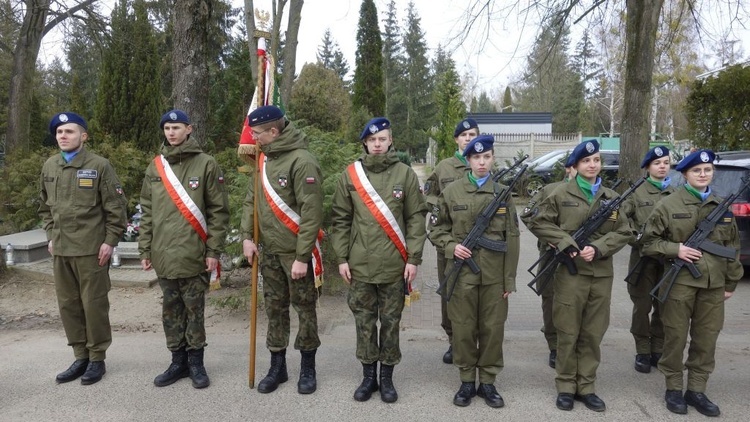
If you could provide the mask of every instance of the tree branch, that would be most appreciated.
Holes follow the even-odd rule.
[[[80,3],[64,11],[57,13],[55,18],[54,18],[47,23],[42,33],[42,37],[44,36],[56,26],[68,18],[73,16],[77,12],[89,6],[98,0],[85,0]]]

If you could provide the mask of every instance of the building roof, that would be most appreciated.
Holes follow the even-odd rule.
[[[512,113],[468,113],[467,116],[476,120],[480,127],[484,124],[552,124],[552,112],[514,112]]]

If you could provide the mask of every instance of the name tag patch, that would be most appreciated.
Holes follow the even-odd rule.
[[[469,210],[467,205],[456,205],[452,207],[453,211]]]
[[[577,207],[580,205],[578,204],[580,203],[576,202],[563,201],[562,204],[563,207]]]
[[[77,178],[80,179],[96,179],[98,176],[98,171],[94,169],[81,169],[77,171]]]
[[[692,214],[690,213],[673,213],[672,216],[673,219],[688,219],[692,217]]]

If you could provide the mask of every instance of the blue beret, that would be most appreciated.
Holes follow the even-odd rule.
[[[56,130],[58,126],[69,123],[73,123],[77,124],[81,126],[87,131],[87,124],[85,120],[79,115],[75,113],[71,112],[63,112],[59,113],[52,118],[49,124],[49,129],[50,133],[54,136],[56,134]]]
[[[573,161],[573,157],[574,157],[572,152],[569,152],[566,160],[563,166],[566,168],[575,166],[575,161]]]
[[[494,145],[494,137],[491,135],[480,135],[472,140],[466,147],[463,152],[463,156],[466,157],[476,153],[481,153],[485,151],[492,150]]]
[[[162,116],[160,122],[160,128],[163,129],[166,123],[183,123],[190,126],[190,120],[185,112],[181,110],[177,109],[173,109]]]
[[[472,128],[478,129],[478,125],[475,119],[467,118],[458,123],[454,131],[454,138],[458,137],[461,133]]]
[[[584,141],[576,146],[571,153],[565,164],[572,164],[569,166],[573,166],[576,164],[582,159],[586,157],[590,156],[598,152],[600,147],[597,140],[592,139]]]
[[[690,154],[683,159],[675,168],[676,171],[682,172],[690,168],[700,164],[713,163],[715,156],[714,152],[708,149],[700,149]]]
[[[669,149],[665,147],[661,146],[656,146],[648,151],[645,156],[641,164],[642,169],[646,167],[653,161],[661,158],[665,156],[669,156]]]
[[[262,124],[275,121],[280,119],[284,117],[284,112],[279,108],[272,105],[268,105],[259,107],[252,111],[248,116],[248,121],[250,126],[253,127]]]
[[[390,128],[390,122],[387,118],[383,117],[377,117],[370,120],[365,126],[360,136],[360,140],[364,141],[367,137],[380,131]]]

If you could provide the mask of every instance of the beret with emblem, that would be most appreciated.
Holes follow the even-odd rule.
[[[271,105],[259,107],[252,111],[248,116],[248,122],[251,127],[254,127],[266,123],[275,121],[280,119],[284,117],[284,112],[279,108],[275,106]]]
[[[493,149],[494,143],[494,137],[491,135],[480,135],[472,140],[466,147],[463,152],[463,156],[466,157],[476,153],[481,153]]]
[[[160,128],[163,129],[166,123],[182,123],[190,126],[190,119],[184,111],[178,109],[174,109],[162,115],[160,122]]]
[[[641,168],[645,168],[653,161],[669,155],[669,149],[663,146],[656,146],[648,151],[645,156],[641,164]]]
[[[368,122],[365,126],[360,136],[360,140],[363,141],[369,136],[374,134],[380,131],[390,128],[390,122],[387,118],[383,117],[375,117]]]
[[[700,149],[690,154],[683,159],[675,168],[676,171],[682,172],[690,168],[700,164],[713,163],[715,156],[714,152],[708,149]]]
[[[593,139],[584,141],[576,146],[571,153],[569,158],[566,164],[571,163],[574,165],[578,163],[582,159],[592,155],[598,152],[600,148],[598,141]]]
[[[461,133],[470,129],[474,128],[478,130],[478,125],[475,119],[467,118],[458,123],[454,131],[454,138],[458,137]]]
[[[85,120],[79,115],[75,113],[71,112],[64,112],[54,115],[49,124],[49,130],[52,135],[55,135],[57,127],[64,124],[73,123],[77,124],[87,130],[87,124]]]

